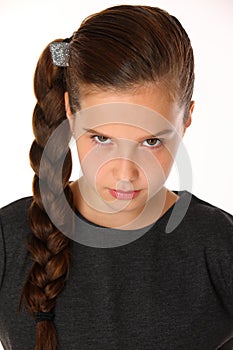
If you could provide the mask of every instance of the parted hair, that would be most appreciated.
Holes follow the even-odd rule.
[[[186,120],[193,92],[194,78],[194,65],[193,52],[189,37],[178,20],[162,9],[147,6],[120,5],[109,8],[91,16],[84,20],[78,30],[68,39],[70,50],[69,67],[58,67],[53,64],[50,51],[49,45],[45,48],[37,63],[34,79],[34,88],[37,101],[33,114],[33,130],[35,137],[30,150],[30,163],[35,174],[33,181],[33,199],[29,213],[32,232],[27,242],[27,246],[33,261],[22,290],[20,305],[24,304],[32,316],[39,312],[52,312],[56,314],[56,298],[61,293],[69,274],[71,261],[69,251],[70,239],[55,227],[44,207],[45,200],[55,214],[60,217],[65,216],[61,206],[61,192],[57,183],[61,180],[57,178],[58,168],[62,166],[62,190],[70,206],[74,208],[72,193],[69,184],[72,167],[72,160],[69,148],[69,142],[71,135],[69,128],[65,129],[65,135],[52,151],[54,157],[44,156],[44,151],[47,143],[54,131],[66,118],[64,93],[68,92],[71,110],[74,114],[80,107],[80,95],[83,89],[93,88],[121,90],[133,89],[145,83],[154,82],[165,86],[171,94],[184,108],[184,121]],[[56,331],[56,318],[52,320],[44,320],[36,324],[36,350],[59,350],[59,335]],[[40,186],[41,182],[46,190],[42,201]],[[43,164],[40,163],[43,155]],[[60,39],[55,41],[64,41]]]

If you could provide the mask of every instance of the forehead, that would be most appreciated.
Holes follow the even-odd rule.
[[[76,136],[79,137],[89,131],[93,133],[98,132],[104,134],[106,136],[127,138],[132,135],[134,139],[150,135],[157,135],[165,130],[178,130],[183,122],[182,113],[176,109],[176,106],[172,105],[167,108],[165,115],[159,114],[156,110],[140,104],[133,103],[128,101],[129,102],[116,102],[95,104],[88,108],[82,110],[76,113],[74,127]]]
[[[156,111],[164,116],[170,116],[173,112],[177,113],[180,108],[177,101],[175,99],[170,90],[161,83],[149,82],[140,85],[138,84],[131,88],[127,88],[123,90],[112,87],[101,88],[91,85],[83,85],[80,89],[80,102],[82,111],[95,105],[104,104],[118,102],[135,104],[143,106],[151,109]]]
[[[117,130],[126,133],[134,133],[133,127],[142,129],[136,133],[141,133],[143,129],[147,134],[154,134],[164,129],[168,129],[172,126],[175,129],[179,129],[183,122],[183,110],[179,105],[177,101],[173,99],[161,85],[153,83],[143,84],[132,89],[118,90],[112,88],[106,89],[100,89],[99,87],[87,85],[82,87],[80,91],[80,101],[81,109],[75,115],[75,132],[78,137],[85,133],[84,129],[92,129],[107,133],[112,132]],[[123,125],[119,129],[119,124]],[[110,127],[111,131],[106,129]],[[123,137],[126,135],[120,136],[116,137]]]

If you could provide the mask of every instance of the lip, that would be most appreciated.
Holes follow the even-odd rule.
[[[130,191],[126,191],[111,189],[109,189],[110,194],[115,198],[121,200],[130,200],[136,198],[140,192],[140,190]]]

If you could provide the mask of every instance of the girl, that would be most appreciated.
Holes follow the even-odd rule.
[[[194,105],[192,98],[194,79],[193,51],[187,34],[177,19],[161,9],[145,6],[124,6],[110,8],[87,18],[71,38],[54,42],[47,46],[39,59],[35,74],[35,92],[37,100],[33,115],[33,127],[35,138],[30,151],[31,165],[35,173],[33,184],[33,197],[23,198],[3,208],[1,212],[2,228],[0,239],[0,339],[5,349],[69,350],[112,349],[122,350],[137,349],[182,349],[197,350],[231,349],[233,332],[233,266],[232,245],[233,222],[231,215],[197,198],[188,191],[172,192],[164,186],[186,129],[190,124]],[[75,138],[83,175],[76,181],[70,183],[71,157],[69,146],[71,135]],[[183,166],[189,165],[187,158]]]

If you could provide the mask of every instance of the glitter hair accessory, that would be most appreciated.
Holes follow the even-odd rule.
[[[50,50],[52,58],[53,64],[60,67],[65,67],[69,66],[69,43],[65,42],[54,42],[50,44]]]

